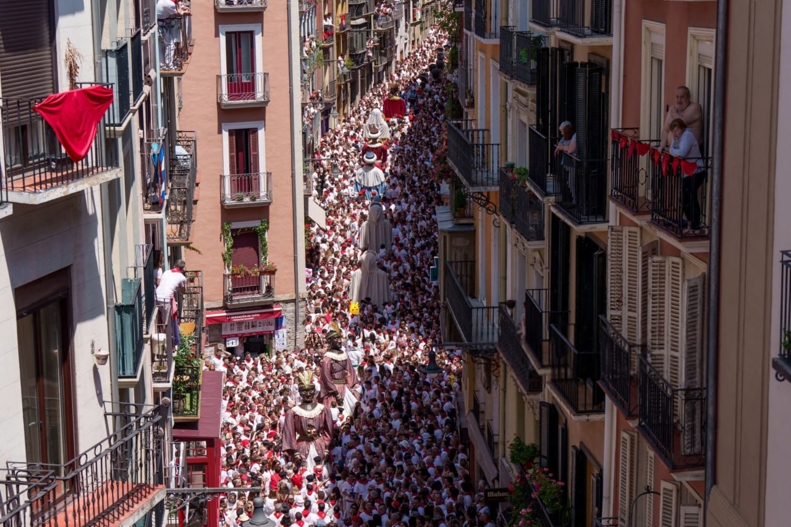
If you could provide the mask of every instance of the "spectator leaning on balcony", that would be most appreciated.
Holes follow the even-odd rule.
[[[560,137],[554,153],[556,157],[562,152],[572,156],[576,155],[577,147],[577,139],[574,127],[569,121],[564,121],[559,127]],[[568,174],[567,185],[573,202],[576,202],[575,167],[572,159],[562,155],[560,164]],[[567,189],[562,192],[567,192]]]
[[[178,3],[177,0],[157,0],[156,6],[158,26],[160,35],[164,48],[159,49],[163,61],[162,68],[166,70],[175,70],[177,65],[174,62],[175,50],[177,46],[181,41],[180,26],[178,20],[182,17],[191,14],[190,9]]]
[[[178,307],[175,295],[176,291],[184,291],[187,280],[184,273],[186,266],[185,260],[179,260],[173,269],[164,272],[156,289],[156,297],[159,310],[160,323],[165,323],[164,317],[167,312],[171,313],[172,317],[174,341],[178,342],[180,340],[177,316],[178,314]]]
[[[670,124],[677,119],[681,119],[693,135],[699,147],[703,144],[703,118],[701,106],[697,103],[690,100],[691,95],[689,89],[685,86],[680,86],[676,89],[675,96],[676,104],[669,108],[661,134],[660,141],[660,151],[663,151],[668,143],[672,141]]]
[[[698,196],[698,191],[701,185],[705,182],[706,176],[705,168],[700,149],[696,139],[691,130],[681,118],[672,120],[669,127],[671,132],[672,138],[669,149],[670,154],[678,158],[696,162],[697,168],[692,175],[684,175],[682,183],[682,206],[684,214],[694,232],[701,228],[700,222],[701,212]]]

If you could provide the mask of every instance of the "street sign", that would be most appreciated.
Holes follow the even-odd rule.
[[[504,488],[500,488],[484,489],[484,498],[486,502],[494,503],[498,503],[507,501],[511,495],[510,490],[506,487]]]

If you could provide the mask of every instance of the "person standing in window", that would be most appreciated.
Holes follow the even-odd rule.
[[[681,119],[692,134],[698,146],[703,145],[703,120],[702,109],[700,104],[691,101],[691,93],[688,87],[684,86],[679,86],[675,92],[675,105],[669,107],[664,126],[661,133],[660,142],[660,151],[664,151],[667,144],[672,141],[672,130],[670,126],[673,121],[677,119]]]
[[[701,210],[698,198],[698,190],[705,181],[706,177],[705,167],[697,140],[683,119],[679,118],[673,120],[670,124],[672,139],[669,149],[671,155],[684,160],[695,162],[697,167],[692,175],[683,174],[682,187],[682,206],[684,214],[694,232],[700,229]]]
[[[569,154],[561,156],[560,163],[563,172],[567,175],[563,189],[564,201],[569,202],[568,198],[570,193],[571,202],[576,203],[576,184],[574,160],[571,156],[575,156],[577,149],[577,139],[574,126],[568,121],[565,121],[559,126],[560,138],[553,155],[557,156],[562,153]]]

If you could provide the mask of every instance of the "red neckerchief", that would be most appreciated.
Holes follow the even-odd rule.
[[[171,272],[180,273],[178,274],[183,274],[181,270],[179,268],[175,267],[171,269]]]

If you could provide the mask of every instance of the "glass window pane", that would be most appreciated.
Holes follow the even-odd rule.
[[[65,351],[62,346],[62,337],[61,302],[54,302],[39,310],[40,358],[41,381],[43,386],[47,463],[60,464],[67,461],[65,453],[65,415],[63,377],[62,365]]]
[[[39,423],[41,419],[39,412],[39,400],[37,390],[36,355],[34,315],[30,314],[17,320],[17,329],[19,352],[21,389],[22,389],[23,413],[25,432],[25,443],[28,462],[42,462]]]

